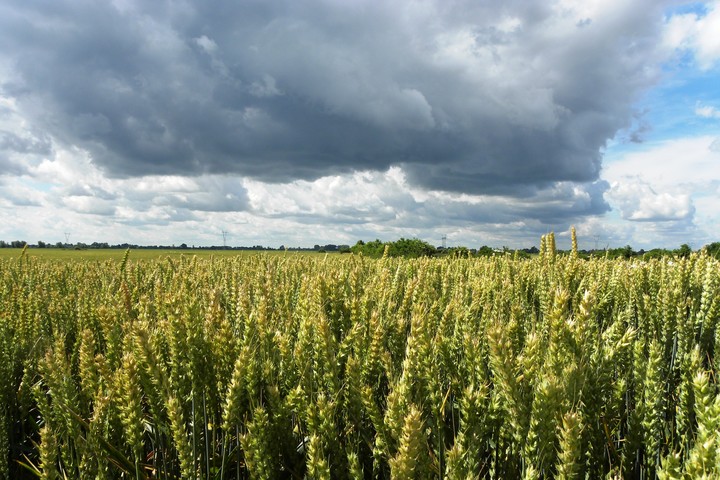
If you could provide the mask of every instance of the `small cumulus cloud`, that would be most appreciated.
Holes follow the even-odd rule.
[[[618,206],[624,219],[634,221],[660,222],[684,220],[691,219],[695,211],[690,196],[685,194],[673,194],[666,192],[657,193],[649,184],[636,180],[637,181],[615,182],[608,193],[609,198]]]
[[[211,55],[212,55],[217,51],[218,47],[216,43],[211,39],[205,35],[194,39],[195,43],[200,47],[206,52]]]
[[[713,106],[707,105],[697,104],[695,110],[695,114],[701,117],[705,118],[716,119],[720,119],[720,109]]]

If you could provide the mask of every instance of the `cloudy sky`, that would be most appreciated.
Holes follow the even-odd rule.
[[[654,0],[372,0],[158,0],[6,0],[0,6],[0,240],[55,241],[90,242],[157,244],[220,245],[224,229],[231,245],[303,246],[416,236],[437,245],[446,234],[448,245],[537,246],[541,234],[555,230],[563,247],[571,224],[578,229],[581,248],[631,245],[636,248],[691,246],[695,249],[720,238],[720,0],[693,2]]]

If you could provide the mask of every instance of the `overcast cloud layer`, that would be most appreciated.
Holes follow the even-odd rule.
[[[0,13],[0,32],[16,78],[4,82],[4,90],[17,99],[24,115],[38,128],[64,143],[88,149],[95,163],[112,175],[236,173],[267,181],[309,179],[353,169],[384,169],[401,163],[410,171],[413,182],[433,188],[476,193],[502,192],[517,185],[543,185],[555,181],[593,181],[599,176],[601,147],[630,120],[632,100],[654,77],[648,57],[660,34],[662,3],[654,0],[626,2],[508,2],[500,9],[495,1],[440,2],[238,1],[150,2],[34,1],[6,2]]]
[[[706,8],[668,15],[673,2],[653,0],[459,1],[171,1],[9,0],[0,6],[0,208],[29,207],[45,230],[29,225],[12,232],[43,235],[60,212],[69,229],[92,221],[119,235],[127,225],[155,232],[158,226],[175,228],[174,233],[142,237],[152,244],[213,222],[251,224],[255,233],[237,237],[269,244],[275,234],[285,242],[313,243],[311,230],[327,226],[323,240],[353,241],[361,236],[434,236],[449,229],[459,240],[517,243],[554,228],[565,232],[571,223],[585,225],[591,235],[610,210],[629,223],[692,225],[697,207],[689,191],[661,189],[646,178],[601,176],[607,144],[621,132],[632,142],[642,141],[648,125],[638,120],[637,100],[663,78],[662,66],[687,52],[702,72],[714,69],[720,49],[710,33],[720,17],[711,1]],[[720,104],[695,102],[692,114],[717,123]],[[606,236],[617,241],[634,237],[617,229]],[[194,232],[197,243],[217,243]]]

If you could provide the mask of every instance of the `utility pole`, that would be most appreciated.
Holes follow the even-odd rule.
[[[226,249],[227,247],[227,243],[226,243],[228,232],[224,230],[221,230],[223,238],[223,248]]]
[[[66,232],[64,233],[66,240],[66,245],[69,245],[69,242],[70,232]]]

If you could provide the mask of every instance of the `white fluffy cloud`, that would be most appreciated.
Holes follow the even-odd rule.
[[[602,177],[610,182],[621,181],[623,177],[640,178],[657,189],[680,188],[686,191],[704,191],[708,183],[720,179],[720,153],[713,146],[718,141],[718,137],[710,135],[672,139],[644,144],[618,158],[609,159],[603,170]]]
[[[640,221],[670,221],[685,220],[691,217],[694,212],[694,208],[689,195],[685,194],[658,193],[648,184],[636,178],[636,181],[615,182],[608,194],[608,198],[619,208],[623,218],[627,220]]]
[[[695,111],[696,115],[705,118],[716,119],[720,119],[720,109],[713,106],[707,105],[697,104]]]
[[[720,199],[720,152],[712,146],[718,141],[716,137],[706,135],[668,140],[639,146],[634,150],[608,162],[602,176],[612,184],[606,195],[608,201],[631,226],[624,226],[627,242],[635,246],[649,247],[694,242],[696,247],[716,240],[716,227],[720,221],[717,211]]]
[[[705,14],[691,13],[680,15],[675,15],[668,19],[664,41],[665,45],[672,49],[692,51],[700,67],[705,70],[713,68],[720,59],[720,2],[714,1],[706,3],[706,10]]]

